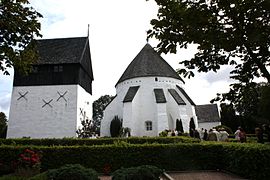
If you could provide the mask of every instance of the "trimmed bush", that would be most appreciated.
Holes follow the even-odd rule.
[[[118,137],[120,135],[120,131],[122,126],[122,120],[120,120],[118,116],[115,116],[111,122],[110,127],[110,131],[111,137]]]
[[[122,168],[116,171],[112,174],[112,180],[159,180],[159,178],[161,175],[163,171],[155,166],[145,165],[141,166],[128,168]]]
[[[67,164],[57,169],[49,170],[47,173],[47,175],[48,179],[59,180],[98,180],[98,174],[92,169],[88,169],[84,167],[79,164]]]
[[[192,143],[152,144],[131,144],[120,141],[120,142],[110,145],[88,146],[17,146],[8,146],[4,145],[0,146],[0,161],[3,164],[11,164],[26,147],[36,150],[40,150],[42,153],[41,166],[42,171],[58,168],[66,164],[80,164],[85,167],[94,169],[98,172],[102,173],[105,167],[109,167],[112,172],[123,167],[134,167],[146,164],[156,166],[161,169],[169,171],[200,170],[208,170],[223,169],[240,175],[247,178],[256,179],[267,179],[270,175],[270,146],[268,145],[245,143],[222,143],[214,142]],[[175,138],[166,138],[170,140]]]
[[[185,136],[180,136],[176,137],[140,137],[118,138],[109,138],[87,139],[71,138],[55,139],[28,139],[24,138],[20,139],[0,139],[0,145],[24,145],[45,146],[68,146],[85,145],[89,146],[98,145],[103,145],[114,144],[115,141],[124,141],[131,144],[141,144],[150,143],[148,144],[157,143],[161,144],[180,143],[196,143],[201,142],[197,139],[192,138]]]

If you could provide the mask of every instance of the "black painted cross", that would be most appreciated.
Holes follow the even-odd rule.
[[[50,104],[53,100],[52,98],[51,100],[47,102],[43,99],[42,99],[44,103],[44,106],[43,104],[42,108],[46,106],[47,105],[51,107],[52,109],[52,105]]]
[[[67,91],[66,91],[62,94],[57,91],[57,92],[59,96],[57,100],[58,102],[62,97],[65,101],[66,103],[67,101],[64,96],[66,95]]]
[[[19,99],[24,98],[27,102],[27,98],[25,97],[28,93],[28,91],[23,94],[20,92],[17,93],[21,96],[16,100],[21,100]]]

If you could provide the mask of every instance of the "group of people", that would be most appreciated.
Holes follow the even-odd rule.
[[[208,130],[203,128],[199,129],[193,129],[191,128],[189,132],[190,137],[192,137],[205,141],[221,141],[225,142],[228,141],[229,135],[227,131],[223,128],[221,128],[217,130],[215,128]],[[265,135],[267,139],[266,141],[270,142],[270,125],[263,125],[263,126],[255,128],[255,134],[257,138],[257,142],[260,143],[264,143],[265,141],[265,137],[264,139]],[[237,141],[243,143],[247,141],[247,137],[246,133],[243,128],[239,126],[237,130],[236,130],[234,134]],[[177,136],[182,134],[182,133],[175,130],[167,130],[168,134],[168,136]]]
[[[196,138],[201,139],[199,140],[210,141],[228,141],[229,134],[226,132],[224,128],[219,129],[219,131],[218,131],[215,129],[210,129],[208,133],[207,129],[202,128],[200,129],[190,129],[190,136]]]

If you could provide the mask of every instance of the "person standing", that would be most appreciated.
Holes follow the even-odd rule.
[[[240,125],[234,134],[235,135],[235,139],[238,141],[240,141],[239,132],[240,134],[240,127],[241,129]]]
[[[263,132],[261,128],[260,127],[256,127],[258,128],[255,128],[255,133],[257,138],[257,142],[260,143],[262,143],[263,145],[264,141],[263,136]]]
[[[243,128],[238,129],[240,130],[239,135],[240,142],[242,143],[246,142],[246,134]]]
[[[207,129],[204,130],[203,139],[205,141],[207,141],[208,137]]]

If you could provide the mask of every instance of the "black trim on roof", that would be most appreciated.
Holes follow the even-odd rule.
[[[184,83],[183,79],[179,76],[176,72],[159,54],[148,44],[146,44],[143,48],[133,60],[129,65],[120,78],[116,84],[117,86],[117,84],[126,80],[138,77],[150,77],[148,76],[155,77],[169,77],[181,80]]]
[[[155,99],[156,99],[156,103],[166,103],[166,100],[163,89],[159,88],[161,89],[154,89]]]
[[[184,89],[177,85],[176,86],[185,97],[189,102],[191,105],[196,106],[196,105],[188,95],[185,91]]]
[[[198,120],[199,123],[206,122],[220,122],[220,120],[217,104],[208,104],[204,105],[199,105],[195,106],[195,109]]]
[[[124,103],[127,102],[132,102],[133,98],[134,98],[140,86],[132,86],[131,88],[130,86],[125,96],[123,101]]]
[[[177,103],[179,105],[186,105],[186,104],[179,94],[177,92],[175,89],[168,89],[169,92]]]

